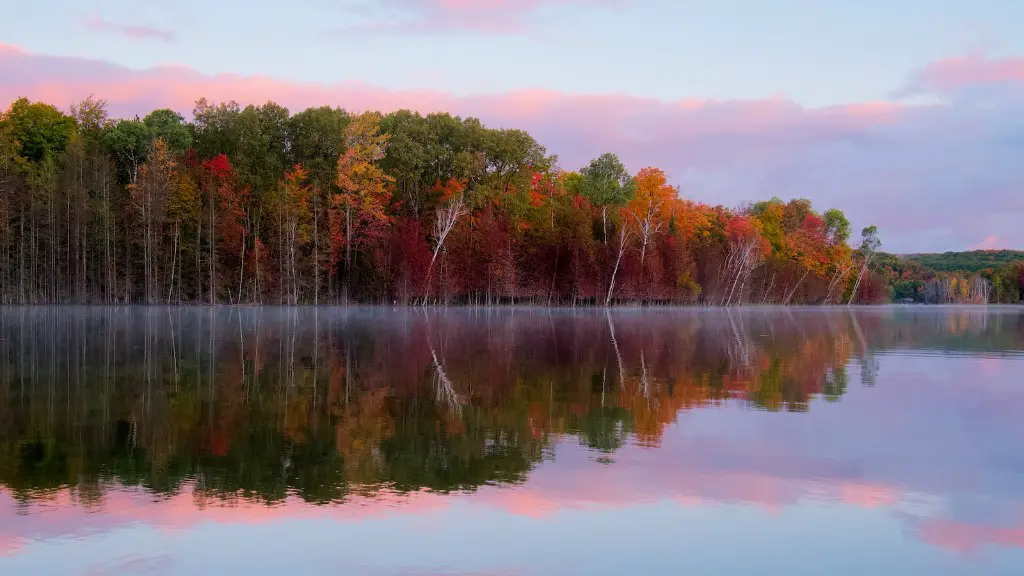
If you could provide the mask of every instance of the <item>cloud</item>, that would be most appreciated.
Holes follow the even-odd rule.
[[[979,55],[972,55],[936,61],[926,66],[912,75],[904,86],[895,93],[899,95],[946,94],[973,87],[997,84],[1019,84],[1024,82],[1024,58],[989,59]]]
[[[958,73],[932,74],[932,65],[913,75],[907,85],[938,92],[941,102],[926,104],[876,102],[807,109],[786,99],[664,101],[619,94],[583,95],[538,90],[460,97],[436,90],[388,90],[354,82],[327,84],[284,82],[261,76],[205,75],[184,67],[161,67],[137,71],[103,61],[29,54],[10,47],[0,51],[0,105],[22,95],[64,106],[92,94],[108,99],[113,113],[129,117],[159,107],[171,107],[188,115],[200,95],[214,101],[238,100],[243,104],[276,101],[295,111],[309,106],[338,105],[352,110],[408,108],[425,113],[440,111],[478,117],[490,126],[525,128],[560,158],[561,166],[574,170],[604,151],[615,151],[632,170],[651,165],[662,167],[689,198],[732,206],[770,196],[810,198],[818,208],[838,207],[846,211],[856,227],[872,224],[880,226],[885,249],[899,253],[964,249],[991,235],[1005,248],[1024,247],[1024,230],[1018,224],[1024,216],[1024,164],[1019,161],[1024,149],[1024,79],[1016,80],[1013,61],[965,60]]]
[[[918,528],[919,537],[927,543],[957,552],[973,552],[982,547],[988,545],[1007,548],[1024,548],[1024,523],[1007,527],[997,526],[974,525],[945,519],[930,519],[922,522]]]
[[[167,42],[172,42],[175,38],[174,33],[168,30],[139,25],[130,25],[114,23],[98,18],[91,18],[85,22],[86,28],[93,31],[113,34],[132,39],[155,39]]]
[[[358,8],[356,12],[370,16],[361,24],[328,31],[332,34],[350,32],[381,34],[389,33],[402,34],[429,34],[459,32],[497,34],[512,34],[524,32],[539,15],[548,10],[575,7],[581,8],[608,7],[624,4],[619,0],[383,0],[371,8],[365,5]]]
[[[998,236],[990,235],[979,243],[971,247],[974,249],[983,250],[996,250],[1005,244]]]

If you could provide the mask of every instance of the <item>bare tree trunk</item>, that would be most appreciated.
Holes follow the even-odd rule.
[[[857,293],[864,274],[868,267],[869,259],[866,259],[857,277],[853,290],[849,299],[846,306],[851,306],[853,301],[855,298]]]
[[[618,253],[609,283],[609,287],[607,292],[605,304],[606,307],[610,306],[614,292],[616,276],[621,262],[622,257],[624,254],[627,240],[629,236],[628,229],[624,223],[620,228]]]
[[[245,236],[242,240],[240,272],[239,277],[239,287],[237,301],[238,305],[242,303],[243,290],[244,284],[244,268],[245,264],[246,242]],[[246,216],[246,223],[248,229],[248,213]]]
[[[173,297],[175,286],[175,275],[177,266],[179,249],[178,245],[179,237],[179,224],[175,221],[175,231],[172,258],[170,280],[166,298],[166,302],[170,303]]]
[[[611,313],[606,307],[606,319],[608,324],[610,336],[613,344],[613,347],[616,357],[619,374],[619,386],[624,388],[625,382],[625,376],[624,365],[619,347],[618,345]]]
[[[424,300],[425,305],[429,294],[429,290],[431,275],[435,262],[443,247],[445,240],[458,221],[461,216],[467,212],[464,206],[464,196],[460,195],[456,198],[448,201],[446,205],[438,207],[434,233],[436,242],[427,272],[425,281]]]
[[[794,286],[788,293],[783,302],[783,305],[788,305],[798,289],[805,279],[809,273],[811,269],[807,269],[796,284]]]
[[[764,294],[762,301],[762,305],[766,303],[774,285],[776,274],[773,272],[769,285]]]
[[[837,268],[829,284],[824,304],[828,304],[830,302],[834,290],[849,271],[852,265],[844,268]]]
[[[603,243],[607,245],[608,241],[607,234],[607,204],[602,207],[602,214],[603,234],[602,239]]]
[[[216,302],[216,259],[215,246],[216,242],[215,229],[215,201],[216,203],[215,193],[211,190],[209,201],[210,205],[209,210],[210,222],[208,235],[209,239],[209,304],[213,306]]]
[[[738,283],[740,279],[745,273],[748,263],[751,247],[747,246],[744,246],[742,255],[738,261],[736,274],[726,300],[725,306],[730,306]]]
[[[320,267],[318,244],[319,239],[318,226],[318,210],[316,198],[314,195],[313,222],[314,220],[314,302],[314,306],[318,306],[319,282],[319,265]]]
[[[351,225],[351,201],[346,201],[346,235],[345,258],[345,279],[343,287],[343,302],[347,305],[349,301],[349,295],[351,275],[351,244],[352,240]]]

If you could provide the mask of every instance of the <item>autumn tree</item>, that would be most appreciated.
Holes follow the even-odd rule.
[[[640,260],[642,265],[652,238],[657,234],[661,233],[670,219],[672,202],[677,198],[678,192],[676,188],[668,184],[664,172],[656,168],[643,168],[635,178],[635,193],[625,210],[632,220],[641,244],[640,251]]]
[[[849,245],[849,222],[839,210],[816,213],[808,200],[767,200],[737,210],[680,198],[662,171],[648,167],[632,177],[614,153],[603,154],[578,172],[561,171],[554,157],[525,130],[486,127],[479,119],[408,111],[351,115],[341,108],[317,107],[294,114],[274,102],[247,106],[198,100],[189,121],[173,110],[159,109],[139,118],[111,119],[102,100],[91,96],[70,106],[70,114],[46,104],[17,99],[0,117],[0,299],[4,302],[282,302],[360,301],[610,305],[617,302],[732,305],[750,301],[786,303],[830,303],[838,299],[879,300],[891,293],[920,299],[947,297],[959,301],[1018,301],[1021,283],[1015,270],[992,269],[946,277],[907,268],[907,263],[887,255],[882,266],[871,241],[855,252]]]
[[[143,257],[144,297],[147,303],[153,303],[160,300],[162,292],[160,284],[162,267],[159,261],[162,251],[167,204],[175,179],[175,162],[171,159],[167,144],[162,138],[154,140],[147,155],[148,161],[139,167],[137,180],[129,186],[132,202],[139,224],[137,241],[142,245]]]
[[[280,185],[279,214],[283,236],[278,248],[281,263],[279,267],[282,285],[281,291],[285,302],[296,306],[300,300],[300,291],[309,280],[305,278],[303,262],[307,246],[313,241],[313,214],[311,208],[311,200],[315,197],[316,191],[314,186],[308,183],[309,173],[300,165],[296,165],[286,173],[284,179]],[[314,293],[319,285],[315,277],[312,282]],[[315,293],[314,303],[319,298]],[[314,264],[317,259],[314,253]]]
[[[385,157],[390,135],[380,133],[379,128],[381,118],[379,114],[366,112],[353,118],[344,130],[346,151],[337,159],[337,185],[340,190],[331,200],[332,214],[331,218],[332,246],[335,264],[341,261],[343,249],[344,272],[343,299],[349,300],[352,268],[352,254],[354,239],[362,240],[369,232],[376,231],[389,220],[385,209],[390,197],[388,185],[395,180],[383,171],[377,163]]]

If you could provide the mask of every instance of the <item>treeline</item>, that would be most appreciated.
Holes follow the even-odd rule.
[[[934,304],[1018,304],[1024,302],[1024,260],[1009,260],[1002,265],[977,267],[988,260],[980,255],[990,254],[993,261],[1012,258],[1016,252],[1008,250],[990,252],[980,251],[939,255],[931,255],[941,259],[929,259],[917,256],[903,258],[888,254],[879,254],[876,260],[879,272],[885,276],[892,300],[897,302],[906,301]],[[965,267],[955,268],[959,263]]]
[[[198,100],[190,122],[172,110],[157,110],[140,119],[111,119],[102,100],[88,98],[64,112],[48,104],[18,99],[0,118],[0,301],[7,303],[496,303],[599,305],[622,303],[732,305],[747,303],[811,304],[886,301],[886,278],[869,267],[880,243],[873,227],[864,230],[858,250],[849,246],[850,224],[839,209],[816,212],[808,200],[769,200],[734,209],[683,199],[658,167],[629,174],[614,154],[604,154],[577,172],[561,170],[555,157],[523,130],[486,128],[477,119],[408,112],[351,114],[339,108],[314,108],[295,114],[272,102],[258,107]]]
[[[970,273],[999,268],[1008,264],[1024,261],[1024,251],[1004,250],[975,250],[959,252],[932,253],[907,255],[907,259],[919,263],[925,267],[936,271]]]

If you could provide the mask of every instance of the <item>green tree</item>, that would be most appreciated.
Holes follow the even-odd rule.
[[[153,137],[153,133],[151,129],[136,118],[135,120],[121,120],[104,133],[103,144],[107,151],[116,159],[118,176],[125,184],[133,184],[137,181],[139,169],[145,162]]]
[[[602,213],[602,241],[607,243],[607,210],[609,206],[625,206],[632,199],[635,189],[635,184],[634,180],[616,155],[612,153],[606,153],[591,161],[589,165],[581,170],[580,192],[595,206],[601,207]]]
[[[52,105],[30,101],[26,98],[19,98],[2,117],[2,122],[9,126],[10,133],[14,140],[19,143],[19,155],[31,162],[40,162],[47,158],[55,158],[63,153],[76,129],[76,124],[74,118],[65,114]]]
[[[192,135],[182,116],[178,113],[169,109],[158,109],[147,115],[142,122],[150,130],[153,137],[160,138],[165,142],[169,152],[174,155],[184,154],[192,144]]]

